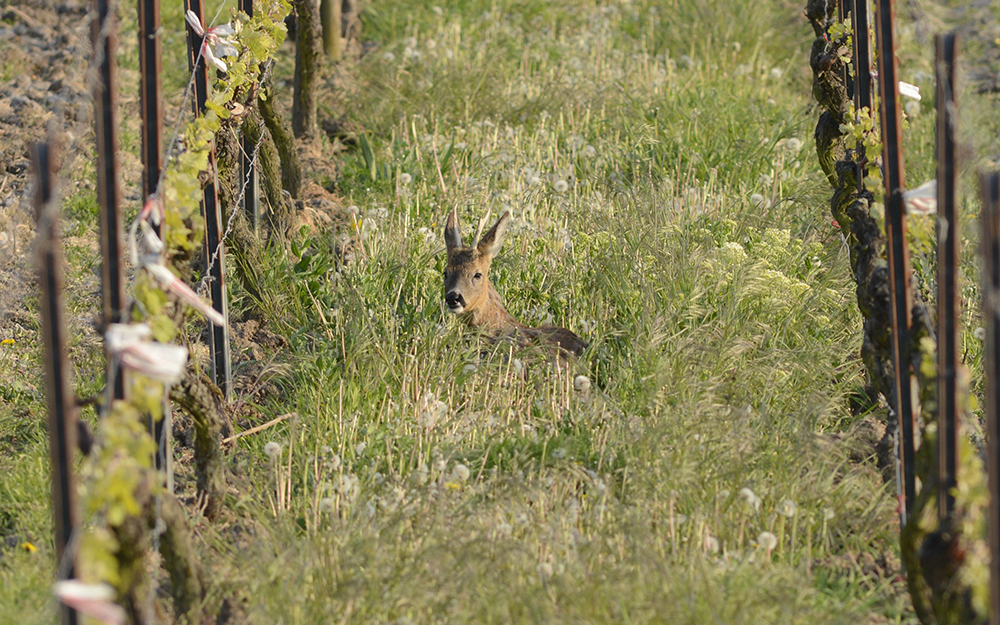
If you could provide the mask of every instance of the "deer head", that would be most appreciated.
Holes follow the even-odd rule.
[[[444,273],[445,300],[450,312],[457,314],[470,314],[473,319],[484,315],[491,318],[495,315],[488,309],[498,306],[503,310],[498,296],[490,283],[489,272],[491,261],[501,248],[511,217],[510,212],[506,211],[492,227],[480,238],[485,219],[480,222],[475,239],[470,247],[463,246],[457,210],[453,210],[449,215],[444,232],[447,254],[447,266]],[[494,325],[475,321],[473,325]]]

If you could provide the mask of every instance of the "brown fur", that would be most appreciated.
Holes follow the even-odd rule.
[[[453,210],[448,218],[444,233],[448,258],[448,263],[444,276],[446,302],[450,311],[456,313],[471,327],[478,328],[490,333],[496,338],[512,338],[523,344],[539,343],[558,354],[581,355],[589,344],[568,329],[554,326],[530,327],[520,322],[505,309],[502,299],[489,280],[489,271],[492,260],[502,245],[505,233],[511,218],[509,211],[505,212],[487,233],[470,247],[462,246],[457,210]]]

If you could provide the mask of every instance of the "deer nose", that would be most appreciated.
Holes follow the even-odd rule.
[[[450,291],[446,294],[446,302],[447,306],[451,309],[464,308],[465,303],[464,299],[461,294],[454,290]]]

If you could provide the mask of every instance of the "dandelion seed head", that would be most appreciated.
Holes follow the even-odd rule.
[[[334,498],[328,497],[319,500],[319,508],[320,512],[329,513],[333,512],[335,509],[335,502]]]
[[[982,341],[986,339],[986,329],[983,327],[979,327],[974,330],[974,337],[977,339]]]
[[[451,476],[453,480],[461,483],[467,481],[470,476],[470,469],[465,464],[457,463],[453,468]]]
[[[825,508],[823,511],[823,518],[828,521],[833,519],[836,515],[835,516],[835,511],[831,508]]]
[[[551,454],[553,458],[558,459],[562,459],[566,458],[567,454],[567,449],[563,447],[559,447],[552,450]]]
[[[788,139],[785,144],[786,150],[790,152],[797,153],[801,149],[802,145],[802,140],[793,137]]]
[[[705,550],[709,553],[714,554],[718,553],[720,546],[718,539],[712,536],[708,536],[705,541]]]
[[[759,497],[748,487],[744,487],[738,492],[738,496],[745,501],[746,504],[754,509],[754,511],[758,511],[760,507],[761,501]]]
[[[757,540],[758,546],[767,551],[771,551],[778,546],[778,540],[775,534],[768,531],[763,531],[758,535]]]
[[[276,442],[272,441],[267,443],[264,447],[264,452],[269,458],[274,459],[280,454],[281,450],[281,445]]]
[[[788,518],[793,518],[797,513],[797,504],[793,501],[786,498],[780,502],[777,510],[779,514]]]
[[[365,442],[360,442],[356,447],[355,452],[357,456],[363,455],[369,445]]]
[[[559,180],[555,182],[554,188],[557,193],[563,193],[567,191],[569,187],[568,183],[564,180]]]
[[[583,375],[579,375],[574,378],[574,390],[579,393],[583,394],[589,392],[591,385],[591,381],[587,376]]]
[[[400,173],[400,181],[402,185],[409,185],[412,180],[412,176],[408,173]]]

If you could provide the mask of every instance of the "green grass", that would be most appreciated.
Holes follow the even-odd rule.
[[[257,304],[270,328],[290,340],[271,390],[256,406],[267,417],[295,410],[299,417],[239,442],[229,457],[234,486],[225,523],[199,526],[215,582],[207,602],[210,612],[229,599],[251,623],[389,622],[915,623],[896,570],[894,494],[863,456],[848,401],[863,389],[859,322],[846,252],[829,218],[829,189],[813,154],[808,29],[796,4],[677,0],[605,4],[528,1],[447,3],[374,3],[363,16],[365,38],[376,44],[325,98],[324,106],[365,131],[364,145],[341,155],[340,193],[358,210],[358,230],[300,235],[292,258],[272,250],[260,268],[266,300]],[[593,343],[579,363],[557,366],[536,353],[492,345],[447,316],[442,307],[443,217],[456,206],[467,232],[486,211],[512,210],[514,223],[491,273],[512,314],[529,323],[561,323]],[[0,555],[0,614],[23,614],[22,623],[52,620],[45,577],[51,566],[42,406],[37,395],[14,390],[14,407],[0,407],[0,511],[4,534],[33,536],[41,551]],[[932,174],[933,119],[926,109],[910,123],[906,154],[912,182]],[[343,267],[333,256],[338,236],[359,237],[354,262]],[[589,394],[573,390],[580,374],[594,380]],[[916,67],[928,64],[916,45],[906,49]],[[778,539],[773,551],[758,541],[764,531]],[[263,451],[269,441],[281,445],[273,459]],[[93,392],[93,375],[81,375],[81,385]],[[916,258],[926,285],[933,274]]]

